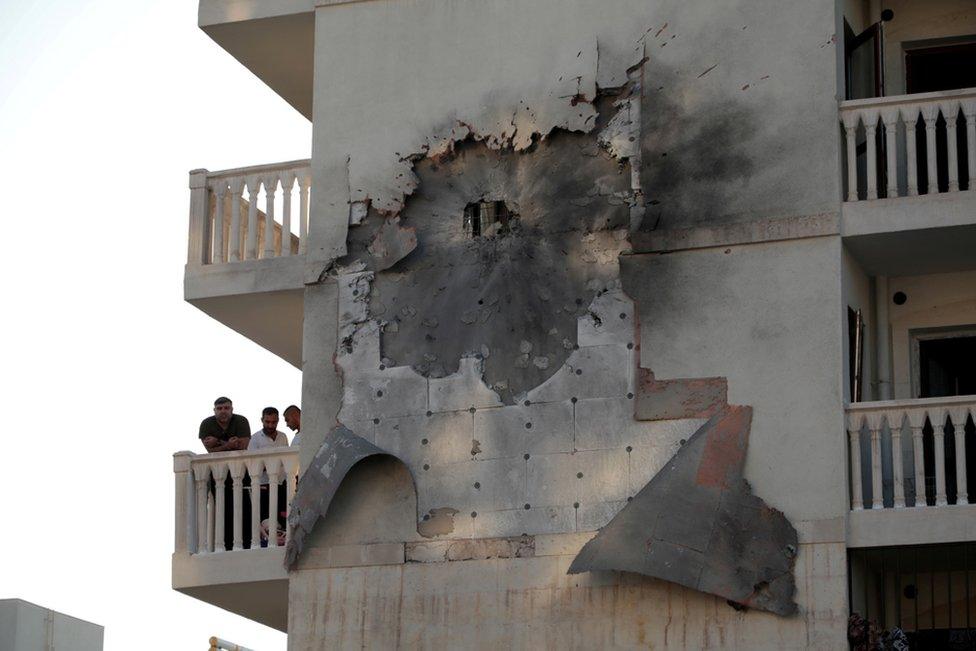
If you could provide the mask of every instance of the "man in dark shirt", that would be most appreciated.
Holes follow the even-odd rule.
[[[231,399],[221,396],[214,401],[214,415],[203,420],[200,425],[199,436],[208,453],[238,450],[246,450],[250,441],[250,427],[246,417],[233,413],[233,405]],[[223,482],[225,499],[224,527],[225,537],[223,543],[225,551],[233,549],[233,481],[228,473]],[[243,547],[250,548],[250,478],[245,472],[242,511]],[[212,477],[209,483],[209,491],[215,494],[217,489]]]
[[[200,425],[199,436],[208,452],[217,452],[235,450],[246,450],[250,441],[250,427],[246,418],[233,412],[233,403],[228,397],[218,397],[214,403],[214,415],[203,420]]]

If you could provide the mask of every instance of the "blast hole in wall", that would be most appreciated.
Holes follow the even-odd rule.
[[[510,233],[519,227],[519,215],[511,210],[504,201],[479,201],[468,204],[464,209],[463,226],[465,234],[472,238],[498,236]]]

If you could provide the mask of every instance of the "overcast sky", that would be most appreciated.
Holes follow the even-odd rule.
[[[0,470],[4,526],[0,541],[0,598],[16,597],[106,626],[105,649],[203,649],[213,634],[262,651],[285,648],[285,635],[170,590],[170,558],[173,548],[173,451],[202,451],[195,433],[217,395],[228,394],[256,428],[262,406],[299,403],[301,372],[182,301],[182,282],[187,246],[188,170],[203,167],[213,170],[309,157],[312,125],[195,27],[197,0],[0,0],[0,197],[4,318],[0,383],[6,424]]]

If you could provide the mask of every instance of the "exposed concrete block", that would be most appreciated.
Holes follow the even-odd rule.
[[[408,543],[405,552],[406,562],[422,562],[426,563],[437,562],[480,560],[499,558],[521,558],[535,556],[533,536],[519,536],[517,537],[463,540],[454,540]]]
[[[629,393],[633,393],[634,371],[637,359],[633,349],[628,349],[625,343],[581,348],[572,353],[563,367],[544,383],[528,392],[526,398],[532,402],[551,402],[565,400],[575,397],[578,399],[624,397]]]
[[[724,377],[656,380],[653,373],[648,369],[640,368],[636,394],[635,417],[639,420],[652,420],[698,418],[708,418],[722,410],[727,403],[727,382]]]
[[[578,319],[577,342],[581,348],[602,345],[635,343],[640,340],[636,333],[638,325],[634,318],[634,304],[621,290],[617,289],[600,294],[590,304],[589,313]]]
[[[587,542],[596,534],[593,532],[587,532],[583,533],[551,534],[539,535],[535,536],[535,556],[554,556],[569,555],[574,556],[582,547]]]
[[[526,509],[523,508],[505,511],[496,511],[483,514],[479,513],[478,517],[473,519],[477,537],[517,536],[522,534],[535,535],[543,533],[560,533],[574,530],[575,521],[575,510],[572,506],[566,507],[550,506]]]
[[[526,502],[534,506],[572,506],[577,500],[581,482],[577,477],[578,456],[571,453],[531,455],[527,462],[527,481]]]
[[[610,450],[579,451],[573,455],[577,472],[571,477],[576,481],[578,502],[615,501],[625,500],[631,494],[629,482],[629,455],[624,447]],[[530,483],[532,478],[530,471]]]
[[[352,420],[350,421],[341,423],[348,429],[355,434],[372,443],[376,444],[376,426],[372,420]]]
[[[482,361],[473,357],[465,357],[460,360],[460,367],[457,373],[441,378],[429,378],[429,409],[434,412],[462,410],[502,406],[502,401],[496,393],[486,386],[482,379],[483,369]]]
[[[582,532],[596,532],[607,524],[627,503],[626,499],[621,501],[607,502],[603,501],[590,503],[581,503],[577,511],[577,531]]]
[[[399,457],[413,469],[416,475],[420,478],[419,469],[424,463],[442,465],[471,460],[472,414],[465,412],[450,412],[437,414],[381,419],[376,426],[376,446]]]
[[[477,456],[481,459],[522,456],[526,454],[568,452],[573,450],[573,420],[572,403],[566,401],[558,403],[519,405],[502,408],[477,411],[474,416],[474,438],[479,441],[481,453]]]
[[[629,495],[636,495],[674,456],[680,450],[682,438],[657,445],[632,447],[628,456],[628,464],[630,487]],[[683,421],[687,422],[697,422],[695,421]]]
[[[576,445],[577,450],[656,446],[669,446],[683,438],[687,440],[704,423],[704,419],[653,421],[655,422],[637,421],[633,419],[634,401],[625,397],[579,400],[575,403]]]

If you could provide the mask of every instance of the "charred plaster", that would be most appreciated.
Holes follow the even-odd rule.
[[[425,377],[440,378],[457,372],[461,358],[475,356],[483,361],[485,381],[508,405],[556,373],[576,346],[577,319],[586,314],[591,301],[618,277],[617,255],[629,248],[627,237],[636,213],[642,211],[638,177],[625,164],[636,157],[640,86],[636,79],[623,92],[600,97],[588,133],[551,132],[545,139],[526,143],[524,151],[493,149],[490,142],[469,138],[417,161],[413,171],[420,190],[409,197],[402,211],[391,218],[372,208],[361,224],[350,229],[347,256],[339,263],[377,271],[369,291],[369,314],[383,321],[382,356],[390,365],[409,366]],[[473,201],[500,201],[519,216],[517,225],[506,232],[473,236],[464,227],[464,208]]]

